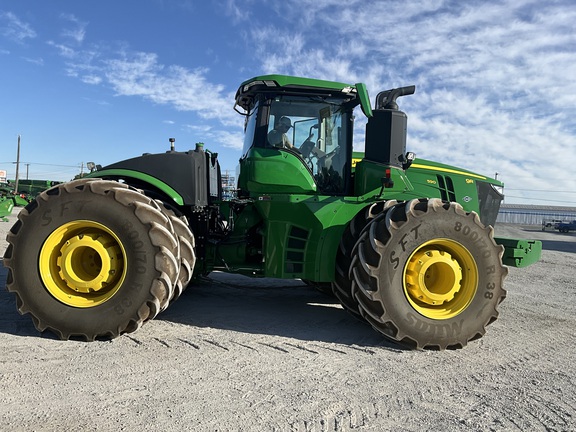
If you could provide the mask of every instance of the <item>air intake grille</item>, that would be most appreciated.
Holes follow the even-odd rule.
[[[292,226],[288,235],[285,262],[285,273],[302,273],[304,265],[304,252],[309,235],[308,231],[298,227]]]
[[[448,176],[437,175],[437,178],[441,196],[441,199],[445,201],[456,202],[456,195],[454,189],[454,185],[452,179]]]
[[[480,216],[481,220],[484,225],[495,225],[501,203],[504,198],[505,197],[492,187],[489,183],[478,181],[476,183],[478,193]]]

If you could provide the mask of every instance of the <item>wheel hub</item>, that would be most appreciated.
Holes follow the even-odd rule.
[[[456,260],[452,258],[451,254],[445,251],[433,250],[420,250],[412,257],[407,266],[406,273],[406,287],[409,293],[416,299],[430,305],[441,305],[452,300],[461,287],[462,275],[462,270]]]
[[[463,312],[474,299],[478,286],[479,275],[477,266],[474,258],[468,249],[461,244],[453,240],[444,238],[437,238],[424,243],[412,253],[404,267],[403,282],[404,293],[408,301],[415,311],[427,318],[435,320],[443,320],[452,318]]]
[[[120,264],[118,259],[121,255],[121,251],[111,236],[104,233],[90,233],[88,234],[79,234],[67,240],[60,248],[60,255],[57,259],[57,264],[61,278],[65,281],[68,286],[76,291],[85,293],[96,292],[106,287],[115,280]]]
[[[83,220],[76,220],[64,224],[53,231],[45,241],[40,251],[38,266],[43,283],[50,294],[59,301],[72,307],[85,308],[97,306],[112,298],[122,286],[127,270],[126,253],[120,240],[107,226],[93,221]]]

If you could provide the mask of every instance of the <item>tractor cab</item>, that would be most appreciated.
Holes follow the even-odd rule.
[[[245,110],[241,114],[245,115],[245,137],[243,153],[240,163],[239,186],[241,193],[296,193],[330,195],[343,195],[350,191],[353,112],[354,107],[361,103],[356,87],[340,83],[273,75],[253,79],[242,84],[236,95],[236,106]]]

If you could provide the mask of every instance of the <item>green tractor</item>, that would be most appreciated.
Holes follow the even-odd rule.
[[[498,317],[497,305],[506,297],[503,282],[509,266],[523,267],[540,259],[541,242],[493,238],[493,227],[503,195],[501,182],[469,171],[421,159],[406,150],[406,115],[398,109],[397,98],[414,93],[414,86],[380,92],[372,110],[365,86],[278,75],[251,78],[238,88],[234,109],[245,117],[245,143],[240,160],[236,197],[224,200],[217,153],[206,151],[200,142],[193,151],[175,151],[172,138],[170,151],[133,158],[98,168],[86,178],[60,184],[42,193],[23,210],[9,233],[4,263],[8,270],[7,289],[16,294],[20,313],[29,313],[39,331],[50,330],[63,339],[76,338],[92,341],[134,331],[172,304],[193,279],[217,270],[256,277],[298,279],[334,295],[348,312],[366,321],[387,338],[414,349],[460,348],[484,334],[486,326]],[[354,116],[356,106],[366,115],[365,153],[353,152]]]

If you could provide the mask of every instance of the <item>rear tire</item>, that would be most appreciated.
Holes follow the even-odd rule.
[[[484,227],[476,213],[466,213],[459,204],[443,202],[437,199],[424,199],[395,204],[370,221],[354,249],[351,269],[355,280],[354,294],[359,304],[361,315],[377,330],[390,339],[411,348],[444,349],[460,348],[483,335],[486,327],[498,317],[497,306],[507,295],[502,285],[508,270],[500,263],[504,248],[494,243],[492,227]]]
[[[169,217],[172,222],[176,236],[180,245],[180,269],[178,278],[174,286],[174,291],[170,302],[176,301],[187,287],[193,275],[193,272],[196,260],[195,249],[195,238],[186,221],[184,216],[178,217],[170,211]]]
[[[124,184],[98,179],[81,179],[57,186],[44,192],[22,211],[7,237],[9,245],[4,258],[4,264],[8,269],[7,289],[16,295],[20,314],[30,313],[38,331],[51,330],[62,339],[78,338],[90,341],[102,338],[113,338],[123,333],[135,331],[147,320],[154,318],[168,303],[179,273],[179,252],[178,241],[169,228],[171,223],[154,201]]]

